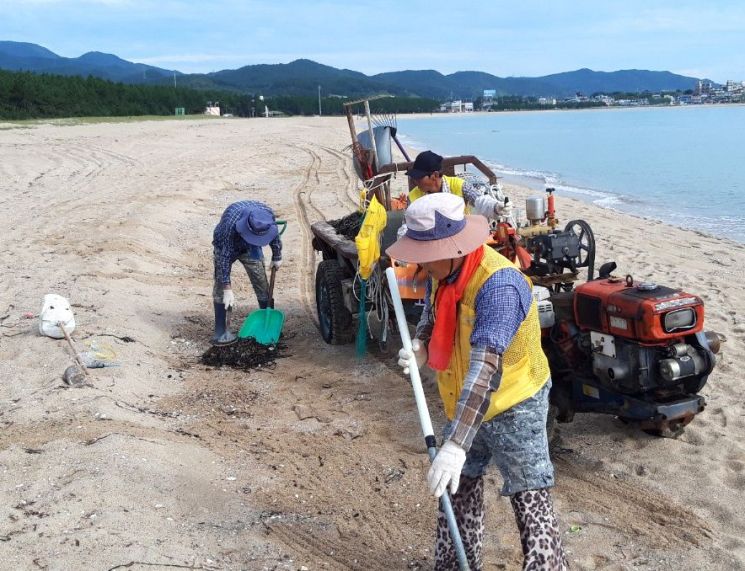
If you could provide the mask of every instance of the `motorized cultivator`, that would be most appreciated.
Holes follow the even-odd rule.
[[[590,225],[585,220],[572,220],[561,227],[556,215],[554,188],[547,188],[545,195],[528,197],[525,206],[525,220],[515,220],[515,211],[490,168],[473,156],[445,157],[442,170],[448,175],[468,177],[474,186],[505,204],[502,214],[491,220],[492,235],[489,243],[531,278],[541,323],[543,348],[549,360],[553,382],[551,393],[552,416],[560,422],[570,422],[577,411],[612,414],[653,434],[675,436],[705,407],[705,398],[699,394],[715,366],[720,339],[716,333],[704,331],[704,303],[699,296],[649,281],[634,279],[631,273],[616,273],[616,264],[608,261],[595,270],[595,239]],[[363,184],[360,211],[334,224],[325,221],[313,223],[314,247],[324,257],[316,272],[317,309],[322,335],[327,344],[344,344],[363,334],[365,341],[376,341],[382,350],[397,344],[398,333],[383,275],[386,268],[394,266],[409,322],[415,324],[421,311],[424,286],[416,267],[387,258],[384,250],[396,240],[406,204],[405,194],[414,185],[403,173],[412,165],[402,146],[398,145],[407,161],[393,162],[392,142],[398,144],[395,122],[390,117],[376,126],[367,101],[345,103],[352,137],[353,162]],[[368,271],[360,275],[360,244],[354,240],[369,204],[380,203],[386,214],[378,236],[380,253]],[[357,135],[351,109],[364,103],[368,129]],[[393,193],[397,182],[405,187],[397,196]]]

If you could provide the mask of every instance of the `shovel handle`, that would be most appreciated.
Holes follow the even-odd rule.
[[[83,362],[81,357],[77,350],[73,344],[71,339],[68,333],[64,327],[64,322],[61,321],[57,323],[58,327],[62,330],[64,336],[73,353],[76,362],[80,366],[85,377],[89,377],[89,373],[86,366]]]
[[[274,301],[273,294],[275,282],[276,273],[277,269],[274,265],[273,267],[272,265],[270,273],[270,280],[268,294],[269,299],[268,306],[272,309],[274,309]]]

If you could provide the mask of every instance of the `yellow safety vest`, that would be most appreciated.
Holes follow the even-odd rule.
[[[464,183],[464,179],[457,177],[444,176],[441,178],[446,179],[452,194],[454,194],[463,198],[462,189]],[[409,192],[409,202],[412,203],[419,198],[426,194],[417,186]]]
[[[541,333],[536,301],[533,299],[528,313],[502,357],[502,374],[500,386],[491,396],[491,400],[483,421],[487,421],[500,413],[533,396],[544,386],[550,375],[549,365],[541,346]],[[464,380],[470,365],[471,335],[475,321],[475,299],[481,287],[493,274],[506,268],[515,268],[511,262],[488,246],[482,246],[485,250],[481,263],[470,280],[458,305],[458,320],[454,346],[448,369],[437,373],[438,387],[447,417],[451,420],[455,417],[456,404],[463,388]],[[434,280],[431,299],[434,304],[437,284]],[[524,276],[530,285],[530,280]]]

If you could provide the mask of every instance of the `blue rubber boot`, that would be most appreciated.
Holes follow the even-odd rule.
[[[226,311],[224,304],[213,302],[215,317],[215,331],[210,344],[217,345],[227,345],[237,341],[237,336],[230,332],[228,321],[228,311]]]

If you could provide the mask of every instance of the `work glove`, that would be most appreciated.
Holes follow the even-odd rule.
[[[494,218],[497,209],[498,201],[491,196],[485,194],[478,197],[474,200],[473,209],[474,212],[488,218]]]
[[[426,346],[418,339],[415,338],[412,342],[412,348],[417,365],[420,368],[427,362],[428,354]],[[409,362],[411,358],[411,353],[402,348],[398,354],[398,364],[403,370],[404,375],[409,375]]]
[[[455,494],[458,488],[461,472],[466,460],[466,453],[463,448],[451,440],[447,440],[440,449],[431,465],[427,475],[427,479],[430,492],[438,498],[444,493],[449,484],[451,494]]]
[[[223,303],[227,311],[229,309],[235,305],[235,297],[232,289],[223,289]]]
[[[282,263],[282,260],[275,260],[271,261],[271,267],[277,269],[277,270],[281,267]]]
[[[508,217],[512,215],[512,205],[510,201],[505,204],[497,202],[495,205],[495,214],[503,216]]]

